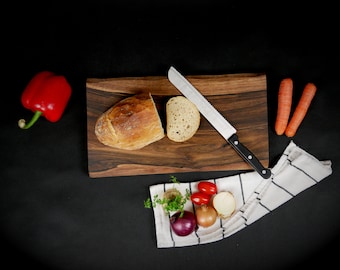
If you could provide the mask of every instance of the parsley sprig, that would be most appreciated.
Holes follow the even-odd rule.
[[[157,204],[162,205],[163,208],[167,215],[168,213],[175,211],[179,211],[181,212],[180,217],[182,217],[184,213],[184,206],[186,202],[190,199],[190,193],[189,189],[186,189],[184,196],[178,189],[174,188],[167,190],[164,194],[162,198],[160,198],[158,194],[154,195],[153,200],[149,198],[147,198],[144,202],[144,207],[147,208],[156,207]],[[174,184],[179,184],[179,182],[175,176],[171,176],[170,179]]]

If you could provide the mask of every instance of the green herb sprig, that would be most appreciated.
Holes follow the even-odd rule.
[[[158,194],[154,195],[153,200],[152,200],[148,197],[144,202],[144,207],[147,208],[156,207],[157,204],[162,205],[165,212],[167,214],[174,211],[179,211],[181,212],[180,217],[182,217],[184,213],[184,206],[186,202],[190,199],[190,194],[191,196],[189,189],[186,189],[184,196],[178,189],[174,188],[169,190],[165,192],[163,197],[161,199]],[[178,184],[180,183],[175,176],[171,176],[170,179],[174,184]]]

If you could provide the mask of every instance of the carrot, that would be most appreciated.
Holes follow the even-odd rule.
[[[278,100],[277,115],[275,123],[275,130],[278,136],[284,134],[285,130],[287,126],[291,110],[292,101],[293,89],[293,82],[291,78],[284,78],[280,83],[278,94]]]
[[[307,83],[303,91],[300,99],[292,117],[285,131],[285,135],[288,137],[292,137],[295,135],[298,128],[305,117],[305,116],[310,105],[316,93],[317,87],[312,83]]]

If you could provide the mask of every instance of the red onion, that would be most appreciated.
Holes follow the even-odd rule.
[[[182,212],[178,211],[170,217],[170,224],[173,231],[173,232],[179,236],[186,236],[192,233],[196,228],[196,220],[195,216],[192,212],[188,211],[184,211],[183,215],[184,216],[180,217],[181,213]]]

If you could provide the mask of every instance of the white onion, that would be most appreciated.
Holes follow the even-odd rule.
[[[228,218],[234,213],[236,206],[236,202],[234,197],[232,193],[227,191],[222,191],[224,192],[220,192],[214,196],[213,201],[213,206],[217,212],[220,218],[224,218],[222,219]]]

